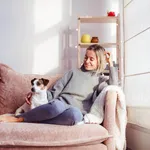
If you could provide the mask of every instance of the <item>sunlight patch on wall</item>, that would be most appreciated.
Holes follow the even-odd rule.
[[[33,64],[33,68],[32,73],[39,74],[46,74],[51,71],[59,67],[59,35],[55,36],[44,42],[43,43],[38,45],[39,46],[35,46],[34,56],[33,61],[34,61]]]
[[[55,1],[49,0],[35,0],[34,11],[34,17],[35,33],[37,33],[42,32],[52,27],[53,26],[57,25],[62,19],[62,0],[53,0]]]

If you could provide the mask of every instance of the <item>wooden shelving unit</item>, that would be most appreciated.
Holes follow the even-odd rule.
[[[91,45],[94,44],[99,44],[105,48],[116,48],[116,58],[117,58],[116,62],[117,64],[121,63],[119,59],[120,53],[120,28],[119,15],[114,17],[104,16],[97,17],[89,16],[80,16],[78,19],[78,46],[77,45],[78,53],[78,67],[80,67],[81,63],[81,57],[80,59],[81,55],[80,57],[81,53],[80,55],[81,51],[81,48],[86,48]],[[83,23],[109,23],[109,24],[111,23],[116,24],[116,43],[81,43],[81,24]],[[120,67],[119,69],[121,69]]]

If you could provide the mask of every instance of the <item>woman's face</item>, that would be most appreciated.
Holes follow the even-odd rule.
[[[95,52],[92,50],[87,50],[84,58],[84,68],[87,70],[93,70],[97,69],[98,65],[97,57]]]

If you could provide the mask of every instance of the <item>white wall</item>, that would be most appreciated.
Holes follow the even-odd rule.
[[[23,73],[34,73],[43,74],[60,73],[77,66],[77,50],[74,48],[77,44],[77,32],[74,30],[77,26],[77,16],[91,15],[96,16],[106,15],[107,10],[113,10],[118,12],[118,0],[93,0],[74,0],[76,1],[68,0],[57,0],[53,1],[47,0],[0,0],[0,17],[1,21],[0,26],[0,62],[7,64],[17,71]],[[98,28],[101,35],[100,40],[103,41],[109,40],[107,35],[111,36],[110,35],[110,29],[106,29],[105,25]],[[98,31],[88,31],[89,28],[87,27],[84,32],[89,32],[93,35]],[[113,33],[111,37],[113,41]],[[68,39],[71,37],[72,41]],[[105,30],[105,32],[101,31]]]
[[[143,1],[139,0],[125,0],[124,3],[124,21],[125,43],[125,90],[127,102],[128,107],[129,106],[143,106],[150,107],[150,98],[149,94],[150,80],[150,58],[149,60],[150,52],[149,48],[150,46],[150,41],[149,43],[150,35],[150,20],[148,16],[150,13],[150,1],[148,0]]]
[[[62,61],[63,53],[62,46],[63,48],[63,32],[67,29],[70,19],[70,0],[64,0],[66,1],[58,0],[53,1],[49,0],[0,0],[0,16],[1,20],[0,27],[0,62],[7,64],[17,71],[23,73],[35,73],[44,74],[54,72],[59,72],[63,69],[64,65]]]

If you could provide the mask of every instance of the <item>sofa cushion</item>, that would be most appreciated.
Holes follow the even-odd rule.
[[[98,143],[102,142],[108,138],[110,136],[105,128],[99,125],[93,124],[87,124],[71,126],[68,129],[68,126],[52,125],[46,124],[26,123],[1,123],[0,126],[0,146],[8,145],[23,146],[69,146],[87,144]]]
[[[108,150],[106,146],[107,145],[102,144],[104,143],[98,143],[100,144],[91,145],[87,145],[75,146],[77,145],[73,146],[70,146],[66,147],[68,146],[62,147],[57,147],[59,146],[54,147],[42,146],[41,147],[33,146],[35,147],[31,146],[9,146],[11,147],[7,146],[1,147],[0,150]]]
[[[49,87],[53,85],[55,81],[63,75],[50,76],[34,75],[25,75],[17,72],[12,69],[6,65],[4,64],[0,64],[0,114],[9,113],[14,113],[16,109],[22,105],[25,101],[25,97],[28,92],[30,91],[31,87],[31,79],[36,78],[41,78],[41,77],[49,79],[50,81],[48,85]]]

